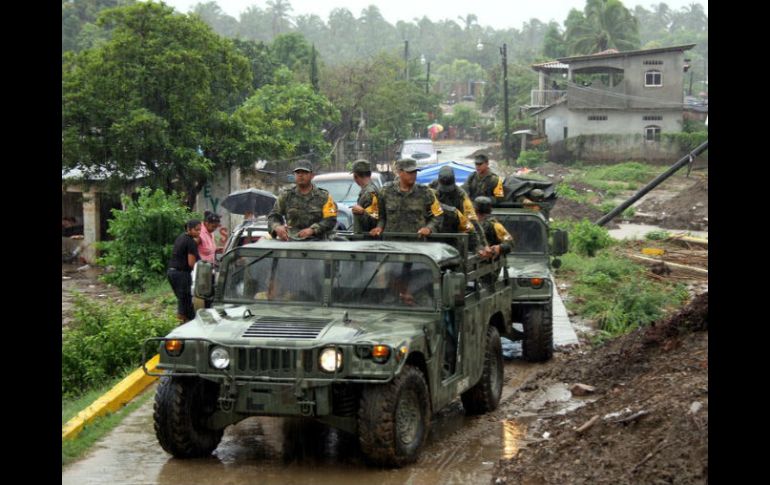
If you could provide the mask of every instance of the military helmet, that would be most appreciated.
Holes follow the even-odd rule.
[[[487,214],[491,213],[492,209],[492,200],[488,197],[484,196],[480,196],[475,198],[473,203],[475,211],[482,214]]]
[[[442,192],[452,192],[455,188],[455,176],[452,168],[448,166],[444,166],[439,170],[438,179],[438,190]]]

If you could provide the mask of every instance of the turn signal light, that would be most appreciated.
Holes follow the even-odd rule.
[[[165,349],[169,356],[179,356],[183,349],[183,340],[165,340]]]
[[[530,281],[532,287],[535,288],[540,288],[543,284],[543,279],[541,278],[531,278]]]
[[[372,351],[372,356],[373,360],[379,363],[383,363],[387,361],[390,354],[390,348],[385,345],[374,345]]]

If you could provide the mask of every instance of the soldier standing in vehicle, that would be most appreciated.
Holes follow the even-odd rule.
[[[437,197],[444,211],[444,222],[441,229],[442,232],[453,232],[468,233],[472,235],[470,249],[478,249],[480,257],[491,255],[488,251],[487,243],[470,199],[467,195],[455,182],[454,172],[451,167],[445,166],[440,169],[437,180],[431,182],[430,187],[435,189]]]
[[[313,173],[312,164],[306,160],[299,160],[294,166],[295,187],[282,191],[268,217],[268,224],[271,235],[275,238],[287,241],[290,237],[298,239],[306,239],[310,238],[325,239],[332,234],[337,224],[337,214],[336,205],[328,191],[312,184]]]
[[[433,232],[437,232],[442,223],[443,213],[439,202],[432,191],[427,187],[415,183],[418,169],[414,159],[407,158],[399,160],[396,164],[398,179],[387,185],[379,191],[379,219],[376,227],[370,231],[370,236],[379,236],[385,229],[389,232],[416,233],[425,238]]]
[[[370,163],[366,160],[356,160],[352,166],[352,171],[354,180],[361,189],[358,196],[357,203],[351,207],[354,217],[354,233],[368,233],[377,226],[379,216],[377,188],[371,181],[371,168]]]
[[[476,172],[470,175],[462,187],[471,199],[474,200],[480,196],[485,196],[490,198],[491,200],[499,202],[503,200],[504,196],[503,182],[502,178],[490,170],[488,156],[482,153],[475,156],[475,162]]]
[[[486,238],[495,257],[507,254],[512,251],[514,242],[513,238],[503,225],[493,217],[489,216],[492,210],[492,200],[488,197],[482,196],[474,199],[474,206]]]

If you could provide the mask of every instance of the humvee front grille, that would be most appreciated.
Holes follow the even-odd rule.
[[[298,367],[302,367],[306,372],[312,372],[314,367],[314,350],[253,348],[249,349],[240,348],[238,351],[238,358],[237,367],[239,371],[262,372],[284,372],[289,373],[295,371]]]
[[[243,337],[252,338],[275,338],[298,339],[312,339],[316,338],[327,324],[331,322],[331,319],[311,318],[277,317],[258,317],[250,327],[244,332]]]

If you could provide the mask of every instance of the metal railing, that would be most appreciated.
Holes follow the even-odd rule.
[[[531,106],[548,106],[554,103],[566,95],[567,90],[531,90]]]

